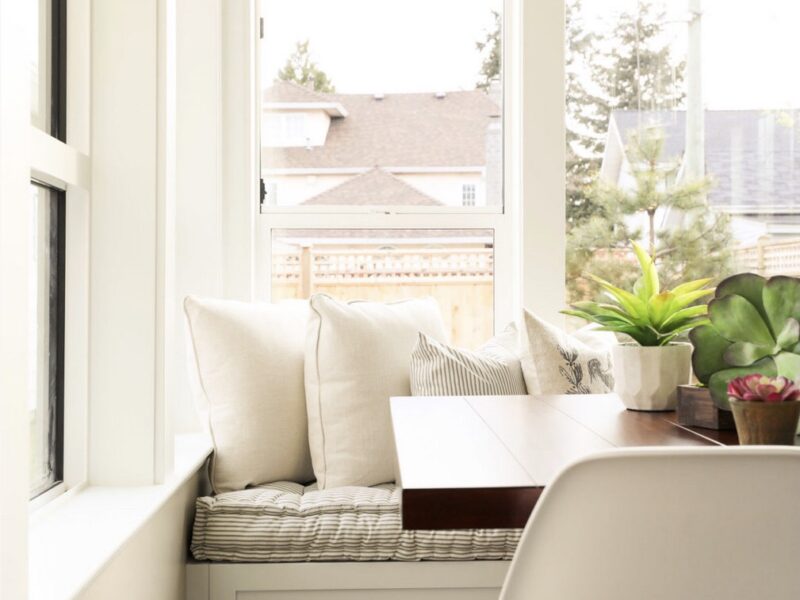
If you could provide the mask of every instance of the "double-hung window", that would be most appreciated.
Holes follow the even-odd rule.
[[[35,498],[59,485],[63,481],[64,457],[64,336],[66,232],[65,186],[45,172],[32,172],[29,202],[33,203],[29,228],[29,353],[30,475],[29,497]],[[62,142],[66,141],[66,0],[39,0],[31,2],[37,34],[32,37],[31,59],[31,125],[48,136]]]
[[[344,0],[344,4],[304,0],[293,2],[260,0],[263,36],[260,54],[261,173],[263,194],[258,229],[263,238],[257,259],[265,263],[257,288],[264,299],[304,298],[321,291],[344,301],[357,298],[385,301],[418,296],[436,297],[455,343],[474,348],[491,336],[495,326],[512,319],[509,289],[512,261],[499,259],[510,254],[512,209],[504,198],[503,1],[409,0],[376,3],[363,0]],[[280,186],[280,196],[268,192]]]

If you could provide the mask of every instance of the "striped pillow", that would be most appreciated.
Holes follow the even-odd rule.
[[[422,333],[412,354],[410,374],[412,396],[504,395],[523,395],[527,393],[519,359],[516,354],[518,333],[514,325],[510,324],[501,334],[490,340],[475,352],[454,348],[438,342]]]

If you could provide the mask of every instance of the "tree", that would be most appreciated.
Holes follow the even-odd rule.
[[[568,237],[568,290],[571,302],[594,297],[598,290],[583,275],[589,272],[628,288],[633,285],[637,273],[632,267],[626,247],[629,240],[645,239],[649,253],[654,258],[666,287],[673,287],[685,280],[709,277],[715,279],[730,270],[731,254],[729,250],[731,238],[727,216],[709,211],[705,198],[711,184],[709,179],[685,182],[676,180],[679,165],[678,161],[668,161],[663,158],[663,130],[650,127],[631,137],[627,150],[634,182],[632,190],[602,181],[595,184],[590,195],[600,209],[598,213],[573,228]],[[670,224],[666,229],[657,229],[656,216],[662,215],[669,210]]]
[[[639,1],[635,12],[622,14],[611,35],[612,42],[593,65],[592,79],[600,88],[602,97],[607,99],[606,104],[599,107],[602,116],[607,120],[612,110],[673,110],[679,107],[685,96],[683,88],[685,61],[674,61],[669,44],[662,39],[665,16],[662,6],[645,1]]]
[[[567,223],[571,224],[586,220],[598,209],[589,196],[589,191],[597,176],[607,120],[597,109],[605,104],[603,100],[588,90],[592,80],[586,76],[590,72],[591,54],[599,36],[585,28],[581,17],[582,0],[569,0],[565,5],[566,28],[565,68],[566,82],[566,185]]]
[[[492,29],[486,33],[483,40],[476,42],[476,49],[482,54],[483,58],[480,71],[480,78],[476,85],[477,89],[488,90],[493,82],[498,82],[500,78],[501,68],[502,44],[502,21],[500,13],[492,9],[493,24]]]
[[[632,110],[675,109],[684,98],[682,87],[685,62],[674,62],[669,44],[662,39],[664,15],[661,9],[649,2],[638,2],[635,12],[622,14],[610,34],[601,34],[587,30],[582,19],[582,0],[568,0],[566,7],[567,183],[567,222],[570,227],[596,214],[599,209],[589,192],[597,177],[611,113],[615,109]]]
[[[335,92],[335,87],[325,72],[321,70],[311,58],[309,50],[309,39],[302,42],[297,42],[294,52],[288,57],[284,67],[278,72],[278,79],[285,81],[291,81],[319,92],[331,93]]]

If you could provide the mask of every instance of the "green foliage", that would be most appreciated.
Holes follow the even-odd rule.
[[[657,128],[648,128],[630,138],[628,149],[634,184],[630,190],[599,180],[591,189],[591,198],[600,211],[569,229],[567,239],[567,285],[569,297],[573,302],[595,298],[600,290],[596,283],[582,276],[584,272],[592,272],[608,280],[617,281],[623,287],[632,285],[636,276],[625,261],[618,258],[628,239],[646,239],[649,253],[656,261],[664,283],[670,287],[681,281],[717,277],[731,269],[731,236],[728,217],[709,211],[704,197],[711,185],[711,180],[679,181],[677,177],[679,162],[663,157],[663,131]],[[655,221],[658,210],[670,210],[671,222],[669,228],[659,229]]]
[[[492,10],[493,24],[492,29],[487,32],[483,40],[476,42],[476,48],[483,57],[480,72],[480,78],[476,85],[478,89],[488,90],[493,82],[499,82],[501,71],[502,45],[502,22],[501,15],[498,11]]]
[[[708,305],[709,322],[690,331],[690,339],[694,347],[692,359],[695,376],[709,388],[715,403],[722,408],[728,408],[727,387],[729,382],[737,377],[758,373],[769,376],[783,376],[793,380],[800,378],[800,278],[778,276],[767,279],[753,273],[744,273],[726,279],[717,287],[715,296]]]
[[[707,308],[705,304],[696,304],[699,300],[715,292],[705,287],[711,279],[702,279],[682,284],[671,290],[662,290],[656,266],[651,256],[639,245],[633,242],[633,248],[641,270],[641,276],[636,282],[631,292],[616,286],[599,277],[589,275],[604,291],[611,303],[587,301],[573,303],[572,308],[561,312],[601,325],[602,330],[627,334],[642,346],[662,346],[668,344],[683,332],[707,322]]]
[[[598,214],[602,216],[602,208],[592,192],[597,179],[611,112],[616,109],[635,110],[676,109],[684,98],[683,84],[685,63],[672,57],[669,44],[662,37],[665,19],[661,3],[637,2],[635,11],[623,13],[611,33],[597,33],[588,27],[582,16],[582,0],[567,0],[566,9],[567,210],[567,224],[571,228]]]
[[[278,79],[285,81],[291,81],[319,92],[328,93],[335,93],[335,87],[325,72],[321,70],[311,58],[309,48],[309,39],[302,42],[297,42],[295,50],[288,58],[284,66],[278,73]]]

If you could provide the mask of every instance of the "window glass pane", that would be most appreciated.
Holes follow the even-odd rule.
[[[700,277],[720,278],[744,270],[765,274],[800,274],[800,79],[793,76],[800,43],[795,27],[800,20],[800,5],[782,0],[764,0],[756,4],[711,0],[648,2],[632,0],[567,0],[567,32],[568,256],[568,296],[570,301],[596,297],[598,290],[584,275],[591,272],[628,287],[638,272],[627,241],[638,240],[654,253],[665,286]]]
[[[272,231],[272,299],[305,298],[316,292],[325,293],[342,301],[361,299],[385,302],[413,297],[434,297],[438,302],[453,342],[459,346],[474,348],[485,342],[493,334],[493,232],[489,230],[432,230],[428,229],[378,230],[337,229],[319,230],[293,229]]]
[[[28,4],[35,27],[35,35],[31,36],[29,53],[30,57],[31,97],[31,124],[58,139],[65,140],[64,122],[65,96],[65,32],[62,26],[65,15],[65,0],[29,0]]]
[[[417,208],[502,206],[502,96],[501,76],[502,0],[479,0],[467,3],[457,0],[379,2],[354,0],[333,3],[325,0],[261,0],[264,29],[261,58],[262,103],[261,160],[267,205],[327,207],[341,205],[413,207]],[[467,185],[473,191],[464,197]]]
[[[50,488],[61,479],[61,463],[63,368],[63,263],[58,259],[63,251],[63,230],[60,224],[62,193],[36,184],[31,184],[31,193],[34,209],[30,226],[30,248],[31,266],[29,282],[29,296],[31,300],[28,317],[29,337],[31,341],[29,363],[30,396],[28,404],[30,419],[30,496],[34,497]]]
[[[52,45],[53,41],[52,30],[52,0],[30,0],[29,5],[34,14],[34,18],[36,26],[36,35],[32,36],[30,53],[31,59],[31,120],[33,125],[50,134],[51,128],[52,106],[51,102],[52,94],[52,72],[53,66]]]

